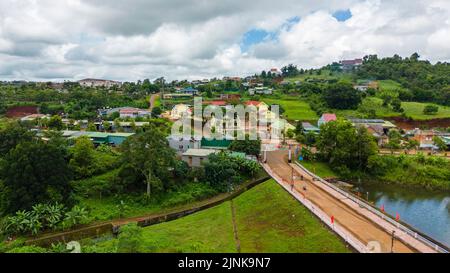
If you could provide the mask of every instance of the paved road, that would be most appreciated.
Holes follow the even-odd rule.
[[[367,244],[372,241],[376,241],[380,243],[382,252],[391,252],[392,235],[376,224],[368,218],[356,208],[352,208],[347,202],[346,198],[339,199],[326,191],[315,182],[313,183],[310,176],[303,172],[303,170],[294,164],[288,164],[287,159],[287,151],[275,151],[273,152],[268,152],[268,159],[267,163],[271,170],[286,181],[288,184],[292,179],[292,172],[296,178],[295,183],[295,189],[307,196],[305,197],[313,203],[328,215],[335,217],[335,221],[345,228],[363,243]],[[418,252],[416,249],[396,239],[394,243],[393,251],[396,253],[405,253]],[[425,252],[433,252],[433,250],[425,248]],[[299,180],[302,174],[304,177],[305,181]],[[306,191],[302,188],[306,186]],[[364,212],[367,216],[368,211]]]

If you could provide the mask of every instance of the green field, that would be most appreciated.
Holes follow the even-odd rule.
[[[401,84],[395,81],[391,80],[380,80],[379,82],[378,80],[380,90],[385,91],[392,91],[404,89]]]
[[[239,240],[241,252],[248,253],[263,253],[274,252],[293,253],[306,252],[311,253],[350,252],[338,237],[326,228],[305,208],[295,200],[274,181],[271,180],[252,189],[233,200],[238,241],[234,237],[232,202],[226,202],[221,205],[174,221],[143,228],[142,252],[154,252],[171,253],[175,252],[192,253],[218,252],[229,253],[237,252]],[[90,240],[84,242],[84,252],[114,252],[117,244],[117,239],[106,238],[95,243]]]
[[[307,79],[332,80],[335,79],[339,80],[342,79],[351,81],[352,77],[351,74],[347,73],[339,72],[333,72],[331,76],[329,70],[322,70],[322,73],[319,75],[315,72],[311,75],[307,73],[293,77],[286,78],[285,80],[293,82],[298,81],[304,81]]]
[[[411,118],[415,120],[425,120],[446,118],[450,118],[450,107],[446,106],[438,105],[432,103],[410,102],[402,102],[402,107],[406,116]],[[401,116],[402,113],[394,112],[391,107],[386,107],[382,106],[383,102],[382,99],[374,97],[369,97],[364,99],[363,104],[368,104],[371,108],[375,110],[377,117],[382,118]],[[357,110],[333,110],[339,117],[363,117],[363,113],[362,113]],[[439,107],[438,113],[434,115],[427,115],[423,113],[424,107],[427,105],[435,105]]]
[[[304,161],[303,161],[299,163],[302,164],[305,168],[314,173],[320,177],[325,178],[334,178],[338,177],[334,171],[330,168],[328,164],[320,162]]]
[[[284,117],[289,120],[293,121],[297,120],[306,121],[312,121],[320,119],[315,112],[311,109],[310,105],[306,102],[297,97],[291,97],[285,96],[279,99],[273,98],[263,98],[262,100],[269,105],[280,104],[285,110]]]

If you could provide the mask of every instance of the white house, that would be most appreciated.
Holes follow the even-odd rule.
[[[77,82],[83,87],[99,87],[112,88],[110,87],[116,86],[121,87],[122,85],[122,83],[117,81],[107,80],[99,79],[95,79],[87,78],[89,79],[84,79]]]

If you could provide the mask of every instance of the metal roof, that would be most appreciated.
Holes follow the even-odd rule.
[[[206,157],[210,155],[218,152],[218,150],[210,149],[190,149],[183,153],[183,156],[191,156]]]

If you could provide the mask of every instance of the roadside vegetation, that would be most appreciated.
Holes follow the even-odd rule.
[[[304,137],[297,137],[308,145],[316,147],[317,153],[313,154],[309,148],[304,148],[301,153],[305,160],[301,162],[306,168],[324,178],[330,178],[337,177],[346,180],[355,180],[362,177],[368,180],[387,183],[393,183],[411,187],[418,187],[450,191],[450,163],[449,159],[433,156],[426,156],[420,153],[416,155],[378,155],[375,139],[363,128],[355,129],[348,121],[339,120],[322,126],[321,131],[315,142],[306,143]],[[413,142],[401,144],[401,135],[396,131],[391,132],[389,146],[394,149],[402,147],[415,147],[419,144]]]
[[[302,206],[272,180],[271,180],[252,189],[232,201],[235,209],[235,221],[241,252],[247,253],[268,253],[272,252],[287,253],[336,253],[349,252],[342,241],[324,226]],[[231,202],[227,202],[216,207],[174,221],[143,228],[139,228],[132,225],[123,227],[118,238],[106,238],[97,242],[89,239],[82,243],[83,252],[94,252],[98,253],[111,252],[139,252],[172,253],[233,253],[237,252],[237,242],[234,236],[233,218]]]

